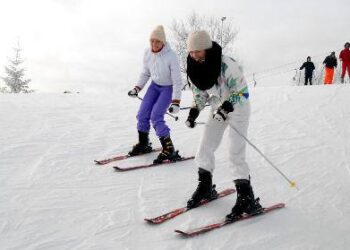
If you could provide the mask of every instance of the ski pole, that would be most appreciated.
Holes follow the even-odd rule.
[[[193,108],[190,106],[186,106],[188,107],[181,107],[180,110],[185,110]],[[205,107],[210,106],[209,104],[206,104]]]
[[[319,81],[319,85],[323,84],[321,82],[323,74],[324,68],[324,66],[323,66],[320,73]]]
[[[207,123],[204,122],[195,122],[196,125],[203,125]]]
[[[255,149],[270,165],[290,184],[290,187],[294,187],[298,190],[299,190],[297,186],[296,187],[296,182],[295,182],[291,180],[276,166],[275,165],[251,142],[232,125],[230,123],[230,125],[238,134],[239,135]]]
[[[167,115],[175,119],[176,122],[179,118],[177,117],[179,116],[175,116],[167,112],[166,113]],[[142,101],[143,99],[137,95],[136,96],[137,98]]]
[[[296,81],[297,71],[297,69],[293,69],[295,70],[295,74],[293,78],[293,81]]]
[[[316,76],[315,71],[312,71],[312,76],[314,79],[315,84],[317,84],[317,74]]]
[[[257,83],[255,77],[255,73],[253,73],[253,74],[254,87],[256,87]]]

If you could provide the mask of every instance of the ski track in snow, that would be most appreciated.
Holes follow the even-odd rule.
[[[197,185],[197,170],[193,161],[189,161],[147,169],[121,173],[115,172],[110,166],[117,165],[122,166],[150,162],[156,157],[156,153],[102,166],[93,165],[93,160],[127,152],[137,139],[135,117],[139,102],[124,95],[70,95],[52,94],[0,95],[0,111],[7,118],[0,121],[0,249],[12,250],[33,249],[72,249],[76,250],[89,249],[301,249],[347,249],[349,244],[350,188],[350,120],[349,85],[293,87],[258,87],[251,90],[252,113],[248,137],[258,148],[288,176],[297,182],[299,191],[288,187],[288,183],[247,144],[247,160],[251,168],[252,181],[256,195],[260,197],[263,205],[286,202],[286,208],[267,215],[234,224],[198,237],[185,239],[174,233],[174,229],[186,229],[217,221],[229,212],[235,201],[234,194],[186,213],[161,225],[149,225],[142,220],[146,217],[153,217],[185,205]],[[195,153],[203,129],[201,125],[192,130],[183,125],[188,111],[179,113],[179,122],[165,117],[172,130],[172,138],[181,155],[190,156]],[[228,165],[227,139],[225,137],[216,154],[216,168],[214,174],[214,182],[219,190],[233,186]],[[191,101],[191,92],[184,92],[183,106],[189,105]],[[206,109],[197,120],[203,122],[207,120],[209,109]],[[153,132],[150,136],[154,147],[159,147],[159,142]]]

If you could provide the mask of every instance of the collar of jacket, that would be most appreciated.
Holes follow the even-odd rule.
[[[206,57],[204,62],[197,62],[188,55],[187,60],[187,74],[191,81],[198,89],[202,90],[206,90],[212,88],[216,84],[218,84],[218,77],[220,76],[221,72],[222,49],[220,45],[213,41],[213,45],[212,48],[206,50]]]
[[[161,56],[165,54],[171,50],[171,47],[170,46],[166,41],[163,47],[159,52],[155,53],[153,52],[151,48],[150,47],[150,52],[155,55],[159,55]]]

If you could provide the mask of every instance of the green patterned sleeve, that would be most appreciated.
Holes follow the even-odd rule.
[[[225,79],[225,81],[230,92],[230,96],[226,99],[234,105],[237,104],[243,105],[245,100],[249,99],[249,93],[246,81],[243,75],[242,70],[238,64],[234,59],[230,58],[227,58],[229,59],[223,61],[222,64],[223,75]]]
[[[199,89],[195,86],[192,84],[193,101],[192,106],[193,107],[197,108],[200,111],[204,109],[209,96],[206,92]]]

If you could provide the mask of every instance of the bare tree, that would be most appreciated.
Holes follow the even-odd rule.
[[[34,91],[29,89],[28,83],[32,80],[30,79],[24,79],[24,73],[25,69],[24,68],[20,68],[20,64],[24,62],[21,57],[21,52],[22,50],[19,45],[19,42],[17,42],[17,47],[13,48],[15,52],[15,55],[13,59],[8,59],[9,61],[9,65],[4,67],[7,75],[6,77],[0,77],[2,78],[9,89],[9,91],[8,91],[4,88],[3,87],[3,92],[18,93],[22,92],[25,93],[29,93]]]
[[[236,37],[238,33],[237,29],[233,28],[232,23],[226,22],[224,26],[222,18],[200,16],[194,12],[184,20],[173,20],[170,30],[172,31],[172,37],[171,41],[174,48],[179,57],[181,69],[181,71],[183,74],[183,79],[187,78],[186,77],[186,61],[188,53],[187,50],[186,41],[189,34],[194,31],[203,29],[207,31],[210,35],[212,39],[222,46],[223,50],[223,53],[228,54],[232,53],[233,49],[233,44]]]

